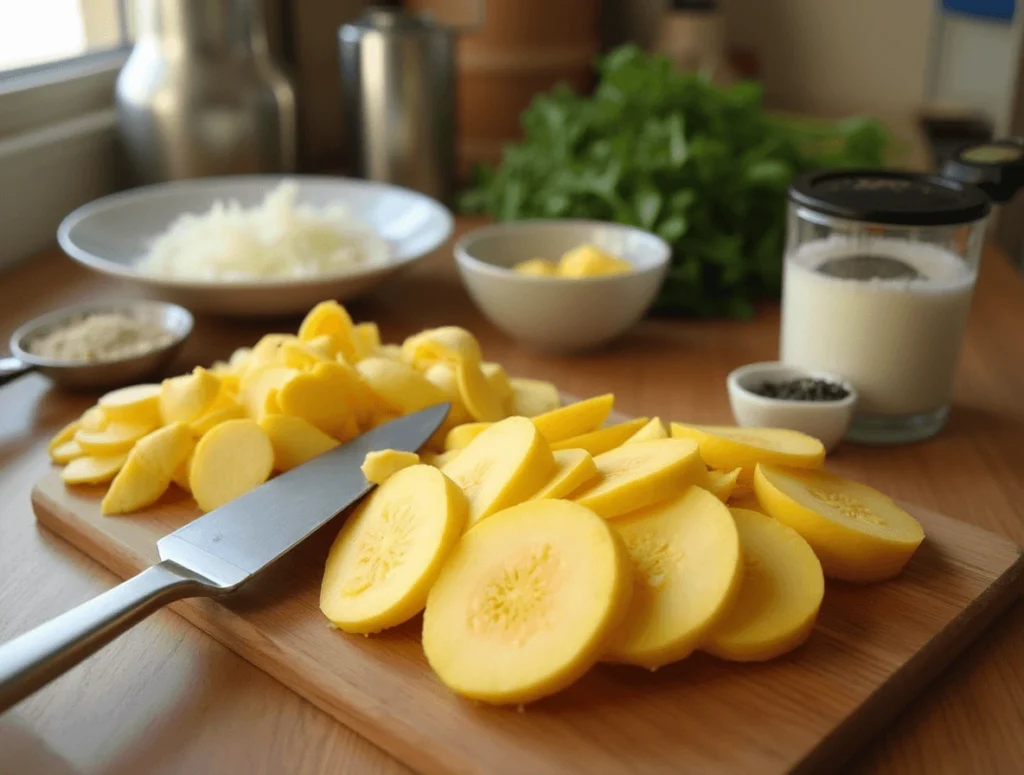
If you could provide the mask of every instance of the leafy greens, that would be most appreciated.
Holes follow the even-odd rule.
[[[673,246],[672,266],[656,307],[661,312],[707,316],[750,316],[755,300],[779,296],[785,223],[786,189],[793,175],[809,169],[882,166],[889,139],[887,131],[873,119],[853,118],[836,123],[778,117],[763,110],[761,86],[749,81],[722,88],[697,75],[676,72],[667,58],[645,54],[636,46],[623,46],[598,62],[600,81],[592,96],[579,96],[563,85],[536,97],[522,117],[524,140],[506,148],[502,165],[494,169],[478,168],[474,185],[460,199],[462,210],[487,213],[498,220],[575,217],[615,221],[654,231]]]

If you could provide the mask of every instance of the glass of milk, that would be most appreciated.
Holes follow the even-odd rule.
[[[902,443],[931,437],[943,427],[951,404],[956,365],[976,279],[989,200],[980,189],[938,177],[887,171],[832,171],[801,176],[791,185],[784,276],[780,360],[795,366],[838,373],[851,382],[859,393],[857,413],[846,439],[866,443]]]

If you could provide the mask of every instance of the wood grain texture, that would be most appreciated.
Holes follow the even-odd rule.
[[[569,689],[520,712],[462,701],[446,689],[427,667],[419,642],[420,620],[370,638],[346,635],[330,628],[318,609],[319,586],[327,550],[338,529],[337,521],[231,599],[181,601],[173,609],[200,628],[405,763],[425,773],[553,774],[584,770],[595,774],[636,769],[645,772],[763,773],[810,772],[844,760],[898,711],[1021,592],[1024,564],[1019,548],[1002,537],[930,512],[915,509],[929,537],[898,580],[866,587],[830,583],[820,619],[808,643],[785,658],[759,665],[732,665],[700,655],[653,673],[634,668],[599,666]],[[34,489],[33,500],[40,522],[124,578],[158,561],[155,541],[198,515],[181,492],[130,518],[108,518],[99,513],[100,490],[66,489],[55,470]]]
[[[86,774],[225,772],[406,773],[408,769],[168,611],[150,619],[0,719],[0,774],[30,775],[70,772]],[[954,409],[947,431],[929,442],[894,448],[843,446],[829,459],[832,470],[867,481],[894,495],[1024,542],[1024,284],[1002,255],[990,248],[986,251],[959,369]],[[428,325],[459,322],[477,332],[488,357],[506,364],[513,375],[547,378],[578,394],[615,390],[623,410],[681,420],[730,422],[723,377],[731,367],[777,355],[778,316],[770,305],[749,322],[646,320],[624,340],[603,352],[576,358],[531,355],[500,334],[475,311],[454,275],[450,250],[445,249],[392,284],[350,307],[357,320],[379,319],[386,337],[395,339]],[[847,770],[856,773],[1024,773],[1024,603],[1018,602],[878,737],[861,751]],[[29,500],[30,487],[49,469],[45,439],[84,408],[90,399],[64,395],[36,376],[0,388],[0,639],[8,639],[113,585],[116,577],[35,523]],[[137,292],[83,270],[55,251],[0,276],[0,341],[24,319],[74,301]],[[269,329],[295,327],[295,320],[254,324],[202,318],[176,367],[179,371],[221,357]]]

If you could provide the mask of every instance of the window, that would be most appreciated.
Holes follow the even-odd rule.
[[[0,0],[0,74],[17,75],[15,71],[32,68],[93,53],[113,50],[122,47],[127,41],[123,0]]]
[[[113,98],[115,78],[128,52],[127,0],[0,0],[0,267],[30,257],[54,244],[56,228],[62,218],[79,205],[123,187]]]

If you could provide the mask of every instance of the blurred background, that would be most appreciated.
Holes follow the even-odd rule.
[[[519,116],[534,96],[563,80],[582,93],[594,86],[594,56],[626,42],[669,53],[681,67],[713,67],[720,79],[753,78],[762,84],[768,109],[828,119],[857,114],[877,118],[890,130],[899,149],[898,165],[919,169],[934,168],[952,145],[1024,131],[1022,82],[1022,25],[1013,0],[866,0],[824,3],[817,0],[723,0],[719,3],[642,0],[406,0],[406,8],[433,12],[442,23],[465,28],[456,47],[455,155],[457,173],[463,180],[475,162],[497,162],[504,146],[520,136]],[[0,0],[0,264],[12,263],[52,243],[55,226],[69,210],[96,197],[140,181],[126,162],[114,103],[116,77],[139,34],[139,3],[132,0]],[[339,66],[338,27],[360,16],[367,4],[359,0],[207,0],[233,18],[262,17],[269,54],[292,84],[297,131],[295,169],[318,172],[351,172],[355,160],[346,130]],[[1019,260],[1024,234],[1011,203],[989,233]],[[164,0],[164,6],[188,6],[188,0]]]

